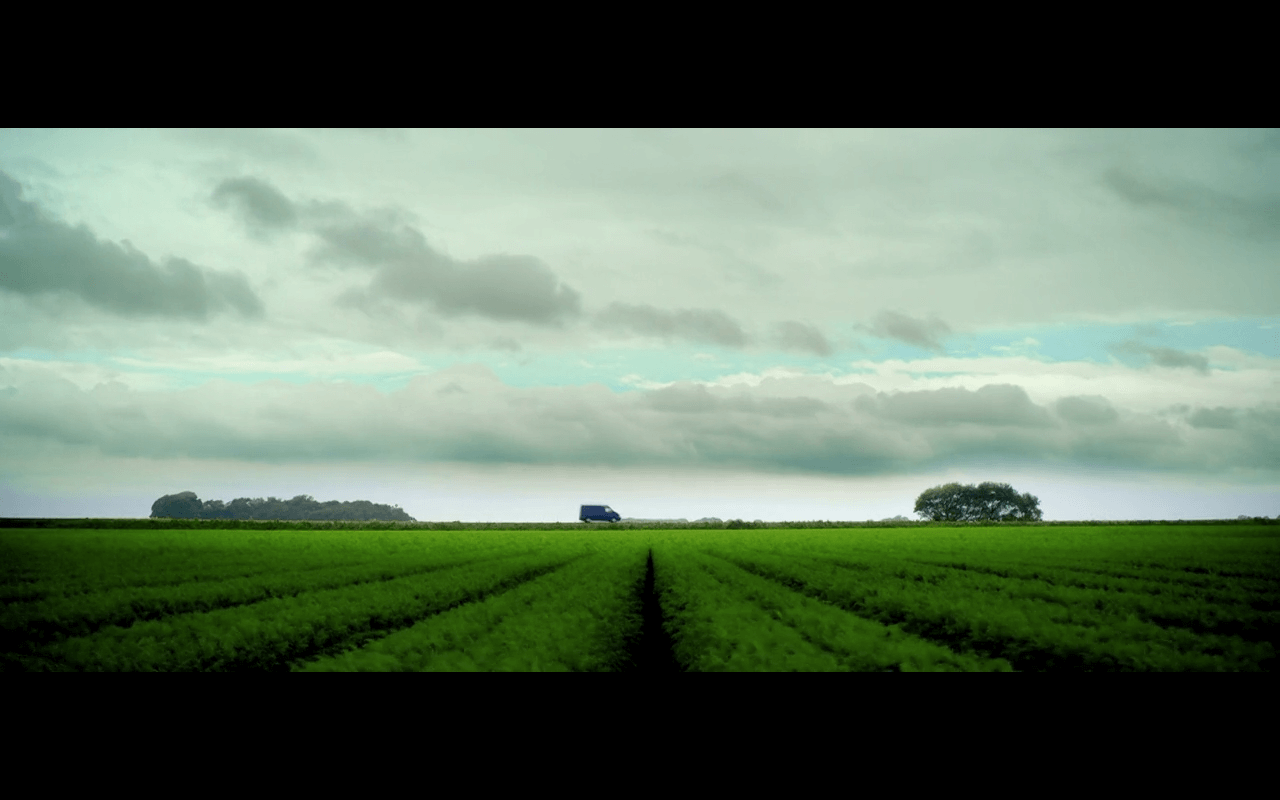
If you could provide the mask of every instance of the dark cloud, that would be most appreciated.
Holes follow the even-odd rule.
[[[601,385],[513,388],[479,365],[460,365],[412,380],[404,388],[387,394],[362,384],[264,382],[253,385],[214,381],[197,388],[171,392],[140,392],[109,382],[86,392],[40,366],[14,367],[0,372],[0,449],[19,453],[54,445],[87,448],[112,456],[222,458],[261,462],[412,461],[736,468],[860,475],[922,470],[999,458],[1087,469],[1105,466],[1211,475],[1230,469],[1280,469],[1280,406],[1239,409],[1237,429],[1177,429],[1154,414],[1128,413],[1103,426],[1055,423],[1048,409],[1032,404],[1018,386],[988,385],[975,391],[949,390],[866,395],[863,388],[826,384],[818,398],[807,394],[810,383],[796,384],[797,395],[776,396],[781,387],[712,387],[684,383],[650,392],[612,392]],[[1110,405],[1104,398],[1076,398],[1056,408],[1081,408],[1098,419]]]
[[[1199,463],[1203,469],[1213,461],[1231,457],[1220,450],[1215,452],[1197,451],[1182,439],[1175,428],[1166,421],[1139,417],[1122,426],[1110,426],[1074,436],[1065,447],[1065,457],[1081,464],[1121,468],[1142,466],[1158,469],[1173,469]]]
[[[677,383],[671,386],[650,392],[643,396],[643,403],[646,407],[664,412],[681,414],[736,413],[778,418],[811,418],[822,412],[830,410],[829,404],[810,397],[756,397],[741,393],[724,396],[714,395],[705,385]]]
[[[223,209],[234,209],[252,234],[261,239],[281,230],[292,228],[298,221],[298,213],[293,203],[278,190],[266,181],[250,177],[224,179],[213,190],[211,200],[216,207]]]
[[[823,412],[831,410],[828,404],[810,397],[772,398],[758,398],[742,397],[739,405],[730,404],[730,408],[738,408],[749,413],[778,418],[812,418]]]
[[[813,326],[793,321],[785,321],[778,324],[775,329],[775,341],[779,347],[784,349],[811,353],[821,356],[828,356],[832,354],[833,349],[830,343],[820,330]]]
[[[1280,193],[1258,197],[1241,197],[1189,182],[1176,182],[1151,178],[1128,168],[1114,167],[1104,172],[1102,184],[1128,202],[1139,207],[1164,210],[1176,214],[1181,220],[1217,231],[1270,238],[1280,237]]]
[[[1154,365],[1169,368],[1188,368],[1204,374],[1209,374],[1209,360],[1204,356],[1170,348],[1147,345],[1135,340],[1128,340],[1123,342],[1110,345],[1108,349],[1113,353],[1122,354],[1131,354],[1149,357]]]
[[[659,411],[677,413],[706,413],[716,411],[722,403],[713,396],[704,385],[683,385],[677,384],[650,392],[643,399],[649,407]]]
[[[1119,414],[1106,399],[1100,396],[1075,396],[1063,397],[1054,403],[1054,409],[1058,416],[1066,421],[1079,424],[1092,425],[1113,423],[1118,420]]]
[[[336,265],[376,269],[387,264],[444,261],[449,260],[430,248],[424,236],[393,211],[372,212],[361,215],[340,202],[318,202],[307,205],[308,222],[321,243],[314,253],[315,260]]]
[[[469,262],[458,262],[426,248],[416,260],[391,263],[380,269],[371,285],[371,290],[386,297],[429,301],[443,314],[473,313],[497,319],[521,321],[538,324],[553,324],[578,315],[581,303],[579,294],[561,282],[543,262],[531,256],[507,255],[486,256]]]
[[[1169,348],[1161,347],[1151,347],[1146,350],[1151,357],[1154,364],[1158,366],[1174,368],[1186,367],[1207,374],[1209,370],[1209,362],[1206,357]]]
[[[202,319],[229,308],[249,317],[262,316],[263,305],[241,273],[217,271],[201,267],[181,258],[169,258],[159,265],[125,241],[119,244],[98,240],[86,226],[74,227],[51,217],[33,203],[22,200],[22,186],[6,174],[0,172],[0,288],[26,296],[56,293],[71,294],[92,305],[120,315],[144,315]]]
[[[935,316],[927,320],[914,318],[899,312],[886,310],[878,314],[872,326],[856,325],[855,329],[862,330],[880,338],[893,339],[941,354],[946,352],[940,338],[951,332],[951,328],[944,322]]]
[[[389,210],[359,214],[343,203],[333,201],[296,204],[264,180],[245,177],[223,180],[213,192],[214,203],[237,210],[254,231],[264,234],[299,224],[313,232],[320,243],[312,255],[315,262],[373,270],[373,277],[365,288],[347,290],[336,299],[337,305],[371,312],[378,307],[378,300],[427,304],[443,315],[474,314],[500,320],[520,321],[542,325],[557,325],[580,314],[580,294],[559,280],[549,267],[531,255],[491,255],[468,261],[459,261],[432,248],[419,230],[408,224],[402,214]]]
[[[929,426],[968,423],[992,426],[1050,427],[1054,424],[1045,409],[1034,404],[1022,388],[1014,385],[985,385],[975,391],[959,388],[946,388],[928,391],[904,392],[892,395],[862,396],[854,400],[856,409],[879,417],[917,425]]]
[[[746,346],[749,340],[747,335],[737,322],[721,311],[706,309],[684,309],[671,311],[659,309],[648,305],[633,305],[614,302],[597,315],[596,322],[599,327],[645,336],[685,340],[698,343],[707,343],[739,348]]]
[[[1238,428],[1238,420],[1236,410],[1224,407],[1216,407],[1211,409],[1205,408],[1199,408],[1187,418],[1188,423],[1195,428],[1221,429],[1226,430]]]

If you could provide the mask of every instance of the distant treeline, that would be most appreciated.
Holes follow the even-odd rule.
[[[186,491],[164,496],[152,503],[151,518],[207,520],[372,521],[409,522],[416,521],[398,506],[376,504],[366,500],[317,502],[311,495],[299,495],[289,500],[274,497],[262,498],[238,498],[228,503],[218,500],[201,501],[194,492]]]
[[[582,522],[501,522],[335,521],[221,520],[141,518],[129,519],[94,518],[0,518],[0,528],[103,529],[207,529],[282,530],[407,530],[443,531],[484,530],[535,530],[548,531],[585,528]],[[604,536],[618,530],[693,530],[755,528],[759,529],[858,528],[952,528],[965,527],[1038,528],[1062,527],[1248,525],[1280,526],[1280,518],[1242,517],[1235,519],[1207,520],[1115,520],[984,522],[846,521],[824,521],[745,522],[736,520],[709,522],[623,522],[591,527]]]

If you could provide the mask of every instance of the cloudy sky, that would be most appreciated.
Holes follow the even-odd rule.
[[[853,131],[799,130],[417,131],[291,130],[77,131],[0,129],[0,516],[146,516],[158,496],[190,489],[204,499],[275,495],[395,503],[420,520],[573,520],[581,503],[608,503],[627,517],[863,520],[912,514],[915,496],[938,483],[1000,481],[1039,496],[1046,519],[1188,519],[1280,514],[1280,131]]]

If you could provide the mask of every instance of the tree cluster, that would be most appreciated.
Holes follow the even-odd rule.
[[[362,500],[342,502],[334,500],[321,503],[309,495],[299,495],[289,500],[274,497],[262,498],[238,498],[228,503],[218,500],[201,501],[194,492],[186,491],[161,497],[152,505],[151,518],[222,520],[295,520],[396,521],[412,522],[416,521],[399,507]]]
[[[985,482],[976,486],[952,483],[928,489],[917,498],[915,505],[915,513],[930,521],[1039,521],[1042,517],[1038,498],[1026,493],[1020,495],[1007,483]]]

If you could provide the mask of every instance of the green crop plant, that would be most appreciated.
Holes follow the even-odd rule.
[[[1280,532],[1273,520],[1202,523],[776,523],[628,524],[592,529],[576,524],[199,522],[165,528],[162,520],[100,521],[0,527],[0,667],[5,670],[160,671],[281,670],[545,670],[602,671],[679,666],[688,671],[886,671],[945,670],[1269,671],[1275,668],[1280,621]]]

